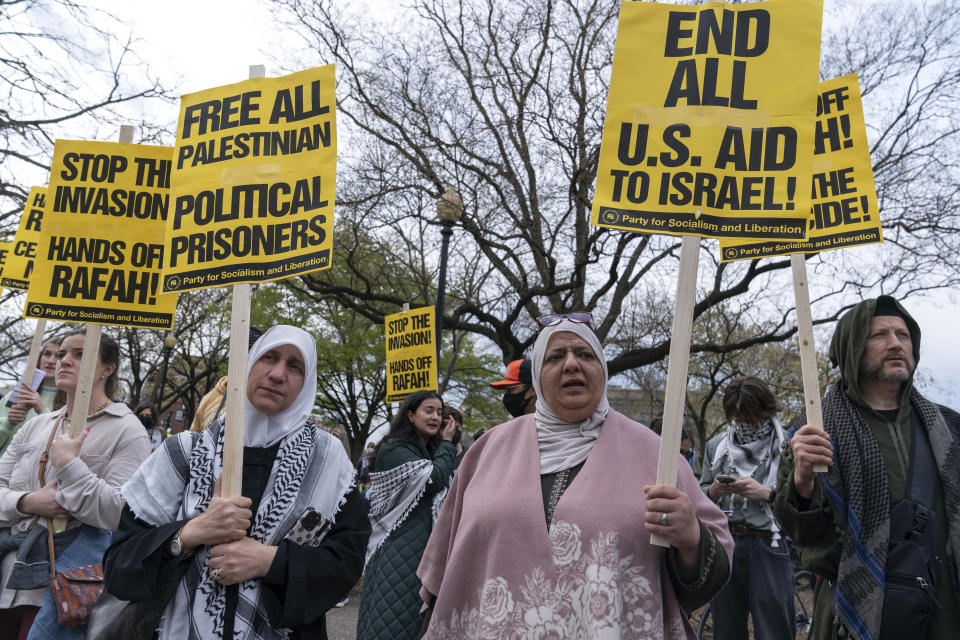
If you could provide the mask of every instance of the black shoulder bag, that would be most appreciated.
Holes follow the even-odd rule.
[[[933,508],[938,470],[929,441],[928,435],[917,413],[913,411],[911,418],[912,435],[907,496],[892,509],[888,551],[885,574],[885,589],[880,632],[879,637],[903,640],[927,638],[932,617],[940,606],[936,596],[936,584],[940,560],[937,518]]]

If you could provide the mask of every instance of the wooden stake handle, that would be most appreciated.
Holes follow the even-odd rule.
[[[70,422],[69,435],[74,438],[78,437],[84,429],[89,411],[91,391],[99,362],[99,350],[101,339],[102,327],[98,324],[88,324],[86,330],[83,352],[80,368],[77,377],[77,383]],[[69,518],[54,518],[53,523],[53,530],[57,532],[65,529],[68,523]]]
[[[823,429],[821,402],[819,381],[808,284],[804,254],[792,254],[791,259],[798,327],[798,337],[807,424]],[[813,472],[820,473],[828,471],[828,467],[824,465],[814,465]]]
[[[99,352],[102,328],[99,324],[87,325],[82,358],[77,380],[77,384],[71,417],[69,433],[71,437],[79,436],[86,424],[86,420],[89,412],[91,394],[97,367],[99,363]]]
[[[246,394],[248,347],[250,323],[250,284],[233,284],[229,361],[228,361],[226,414],[221,493],[222,497],[237,497],[241,495],[242,485],[242,469],[244,434],[244,421]]]
[[[83,353],[81,363],[70,421],[69,436],[76,438],[81,434],[85,426],[89,410],[92,389],[99,360],[99,354],[102,330],[102,326],[98,324],[87,324]],[[133,142],[134,127],[129,125],[121,125],[118,142],[128,144]],[[53,519],[54,531],[63,530],[67,524],[67,519]]]
[[[699,238],[694,236],[682,236],[677,293],[671,336],[660,448],[656,484],[661,485],[675,486],[677,481],[680,443],[681,439],[684,402],[687,382],[693,315],[696,297],[696,290],[700,244]],[[669,548],[669,542],[654,533],[651,537],[651,544]]]
[[[37,363],[41,352],[46,324],[46,319],[38,319],[36,322],[35,331],[31,342],[31,346],[21,382],[27,387],[31,387]]]
[[[226,411],[221,493],[222,497],[241,497],[244,435],[244,416],[245,412],[250,321],[250,284],[242,283],[232,285],[232,302],[230,340],[227,382]],[[262,65],[249,65],[249,78],[264,77],[266,68]]]

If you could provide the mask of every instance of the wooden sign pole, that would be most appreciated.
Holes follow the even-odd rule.
[[[78,437],[82,432],[85,426],[89,411],[91,392],[99,359],[99,352],[102,330],[102,326],[98,324],[87,324],[83,352],[80,368],[77,378],[77,384],[70,421],[69,435],[74,438]],[[128,144],[133,142],[134,126],[122,125],[119,136],[118,142]],[[53,519],[54,531],[58,532],[64,529],[67,523],[67,519]]]
[[[32,388],[33,377],[43,344],[43,337],[46,326],[46,319],[37,319],[36,325],[26,365],[21,382],[25,386]]]
[[[221,495],[225,497],[237,497],[241,495],[244,433],[244,420],[247,379],[247,366],[249,343],[251,286],[247,283],[232,284],[232,302],[226,409]],[[261,65],[250,65],[249,70],[249,78],[265,77],[265,67]]]
[[[682,236],[677,295],[671,335],[660,449],[656,483],[662,485],[675,486],[677,481],[680,443],[681,439],[684,402],[687,382],[693,315],[695,303],[700,243],[700,238],[693,236]],[[663,537],[653,534],[650,539],[652,544],[664,547],[671,546]]]
[[[85,427],[90,405],[90,397],[97,366],[99,362],[99,352],[102,329],[100,324],[87,324],[83,352],[71,417],[69,434],[73,437],[78,437]],[[122,124],[118,141],[129,144],[133,142],[134,127]]]
[[[804,254],[791,254],[791,260],[798,328],[798,337],[807,424],[823,429],[820,390],[809,293],[809,285],[805,265],[806,259]],[[813,469],[816,473],[826,472],[829,468],[824,465],[815,465]]]

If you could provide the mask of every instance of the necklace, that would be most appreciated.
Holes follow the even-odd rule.
[[[111,402],[108,398],[96,409],[88,414],[87,417],[94,415],[104,410]],[[70,423],[71,419],[69,415],[66,415],[64,419],[65,423]]]

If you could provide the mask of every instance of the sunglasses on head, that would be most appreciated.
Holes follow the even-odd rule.
[[[586,324],[591,322],[592,318],[592,314],[588,312],[573,312],[565,314],[551,314],[542,316],[538,318],[538,322],[545,327],[549,327],[558,324],[564,319],[568,320],[575,323],[581,323]]]

